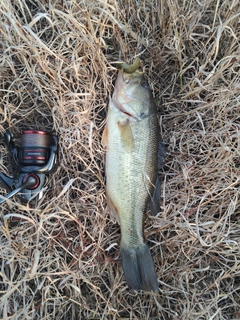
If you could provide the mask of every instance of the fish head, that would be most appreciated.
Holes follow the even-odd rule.
[[[141,120],[147,117],[156,110],[155,104],[152,95],[149,85],[147,81],[144,76],[144,73],[138,70],[130,74],[126,73],[122,70],[120,70],[117,78],[113,95],[113,101],[116,107],[121,111],[127,115],[134,120]]]

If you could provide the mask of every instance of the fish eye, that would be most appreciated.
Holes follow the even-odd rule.
[[[145,80],[144,79],[141,83],[141,86],[145,88],[148,88],[149,86],[148,82]]]

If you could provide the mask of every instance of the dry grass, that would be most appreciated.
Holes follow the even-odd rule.
[[[135,0],[64,1],[52,0],[0,0],[1,38],[0,130],[2,135],[7,128],[16,133],[24,129],[56,130],[60,138],[60,165],[56,173],[49,178],[48,189],[35,210],[19,204],[17,197],[3,204],[0,229],[0,295],[0,319],[142,319],[211,320],[240,319],[240,217],[239,196],[240,174],[240,69],[239,28],[240,8],[239,1],[221,0],[217,1]],[[104,151],[100,144],[109,96],[112,92],[116,73],[111,62],[121,59],[130,62],[136,55],[140,56],[159,108],[162,139],[169,147],[164,167],[161,173],[162,185],[162,209],[157,218],[149,217],[146,223],[146,232],[154,259],[160,286],[160,294],[138,293],[129,292],[124,279],[119,256],[120,227],[112,222],[107,212],[104,185]],[[11,167],[6,149],[1,145],[1,171],[11,175]],[[0,189],[1,195],[7,192]]]

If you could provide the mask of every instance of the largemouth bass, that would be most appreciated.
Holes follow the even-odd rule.
[[[106,156],[106,188],[108,208],[112,216],[116,217],[121,226],[121,239],[120,250],[123,268],[127,284],[133,290],[158,291],[158,283],[152,257],[144,236],[143,226],[144,216],[149,208],[149,203],[153,214],[159,213],[160,187],[158,179],[158,162],[163,162],[164,154],[164,149],[162,145],[159,152],[159,127],[157,115],[157,109],[152,96],[148,83],[145,79],[143,73],[137,70],[127,74],[125,68],[119,71],[115,86],[114,92],[109,104],[106,126],[103,133],[102,144],[107,147]]]

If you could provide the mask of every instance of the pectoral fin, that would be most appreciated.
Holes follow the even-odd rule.
[[[120,131],[121,142],[123,147],[126,151],[130,152],[133,150],[134,144],[134,139],[129,119],[127,119],[125,120],[120,122],[119,120],[118,125],[118,127]]]

